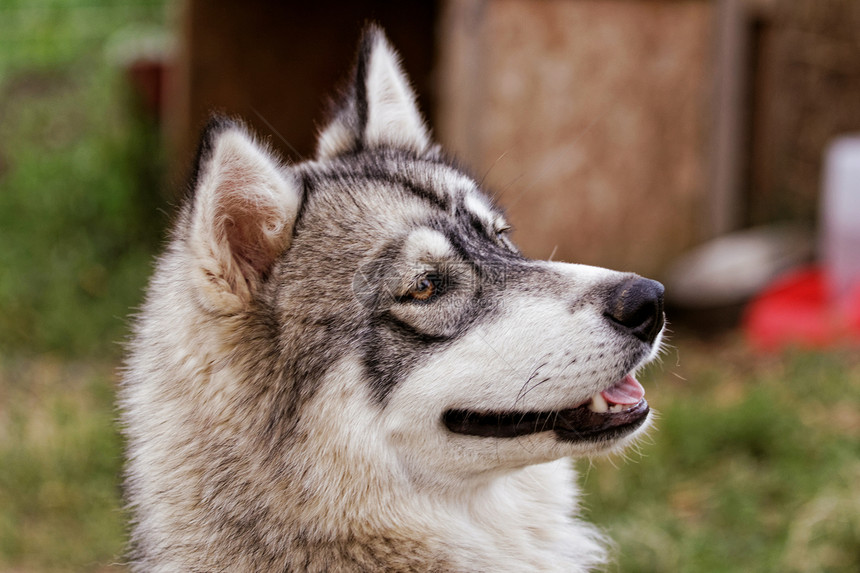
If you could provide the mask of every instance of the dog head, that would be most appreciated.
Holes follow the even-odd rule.
[[[266,401],[268,430],[284,439],[302,430],[302,416],[317,416],[334,402],[320,400],[322,384],[360,395],[359,403],[342,412],[325,410],[330,424],[350,440],[348,428],[359,424],[397,451],[398,460],[416,476],[446,468],[459,477],[515,468],[563,457],[601,454],[623,447],[649,423],[649,408],[634,372],[658,353],[664,325],[661,284],[634,275],[588,266],[529,260],[510,242],[505,216],[484,191],[433,143],[394,51],[378,28],[364,35],[354,75],[337,113],[321,134],[315,159],[286,166],[236,121],[214,119],[203,136],[194,193],[180,225],[181,243],[193,253],[190,291],[219,330],[214,336],[251,370],[264,368],[282,387],[267,390],[280,397]],[[261,356],[240,356],[241,337],[271,341]]]

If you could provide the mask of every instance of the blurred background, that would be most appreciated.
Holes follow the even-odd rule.
[[[121,454],[113,401],[129,313],[133,313],[183,187],[199,129],[213,110],[242,116],[291,161],[310,156],[332,95],[349,71],[360,30],[367,19],[381,23],[400,52],[438,140],[458,156],[510,214],[517,241],[529,256],[608,266],[643,273],[666,283],[672,335],[661,362],[641,375],[659,422],[650,437],[624,459],[579,462],[587,514],[617,541],[615,572],[860,571],[860,143],[860,3],[855,0],[447,0],[319,2],[195,0],[0,0],[0,571],[121,571],[125,530],[120,488]]]

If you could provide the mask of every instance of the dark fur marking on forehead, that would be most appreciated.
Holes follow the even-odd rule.
[[[455,214],[459,220],[468,219],[471,226],[479,235],[488,237],[492,241],[496,241],[494,225],[497,218],[503,215],[503,211],[490,201],[486,208],[492,218],[486,220],[466,205],[466,195],[464,195],[458,203]],[[486,194],[480,193],[485,198]]]
[[[443,211],[448,211],[450,207],[450,197],[447,195],[440,195],[424,187],[415,184],[406,180],[399,181],[395,181],[404,188],[408,190],[413,194],[433,204]]]
[[[417,184],[405,174],[392,173],[371,164],[367,164],[360,167],[342,171],[334,170],[327,172],[317,172],[308,175],[312,182],[310,190],[327,182],[350,183],[358,182],[367,183],[376,183],[382,185],[393,185],[409,192],[413,195],[428,202],[443,211],[448,211],[451,206],[451,197],[443,191],[439,193],[431,189]]]
[[[480,262],[476,260],[475,254],[471,250],[467,248],[466,243],[461,235],[456,230],[449,227],[444,232],[446,239],[460,259],[474,270],[478,276],[483,278],[484,271]]]

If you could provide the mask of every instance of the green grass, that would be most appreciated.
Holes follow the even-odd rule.
[[[667,359],[662,368],[652,368],[645,379],[651,405],[660,412],[656,429],[626,463],[601,461],[581,466],[587,493],[585,502],[590,514],[617,542],[617,570],[644,572],[737,572],[792,572],[860,571],[860,362],[855,351],[823,353],[797,352],[778,357],[762,358],[749,355],[737,341],[725,347],[698,346],[689,341]]]
[[[0,530],[0,571],[105,571],[121,557],[126,522],[120,504],[121,443],[114,425],[112,368],[42,359],[0,362]]]
[[[156,123],[139,112],[116,54],[145,27],[164,29],[165,0],[0,0],[0,571],[99,571],[111,569],[124,543],[125,520],[119,504],[120,439],[113,425],[113,371],[126,330],[126,315],[140,300],[152,256],[162,234],[164,217],[156,208],[165,202],[159,179],[161,155]]]
[[[124,317],[139,300],[153,250],[162,231],[162,218],[155,208],[163,201],[159,181],[160,148],[154,123],[137,114],[120,66],[112,59],[108,45],[122,43],[123,31],[134,25],[157,24],[163,19],[162,2],[41,0],[37,2],[0,1],[0,237],[0,352],[50,352],[66,356],[117,355],[115,342],[124,338]]]

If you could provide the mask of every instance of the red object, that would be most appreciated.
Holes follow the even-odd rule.
[[[747,308],[743,321],[743,327],[752,344],[758,349],[764,351],[774,351],[790,346],[820,348],[850,341],[860,342],[860,284],[855,288],[844,304],[837,306],[828,294],[823,270],[817,267],[810,267],[792,272],[778,279],[754,299]]]

